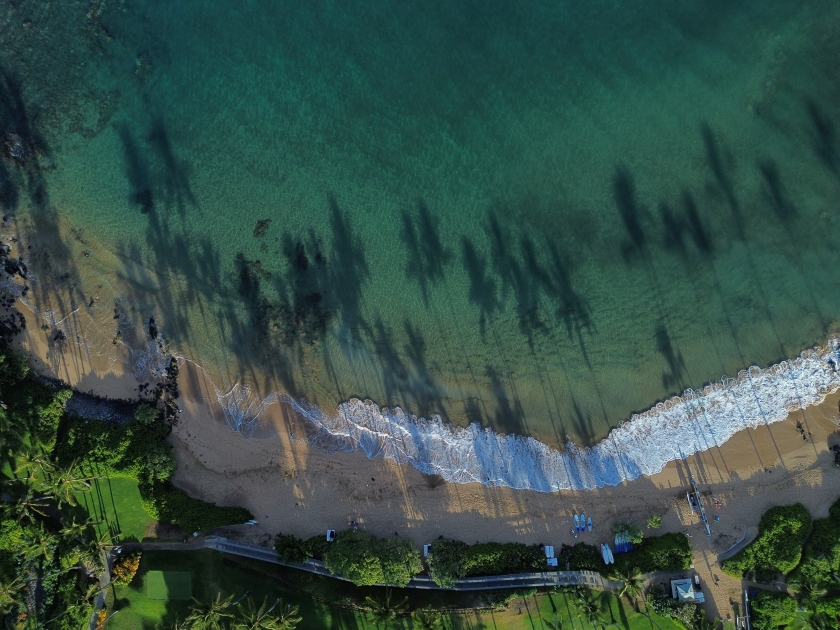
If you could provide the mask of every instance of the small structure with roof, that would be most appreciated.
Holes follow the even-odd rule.
[[[680,602],[697,603],[703,603],[705,600],[704,594],[699,590],[695,589],[694,584],[691,578],[671,580],[671,586],[672,596]]]

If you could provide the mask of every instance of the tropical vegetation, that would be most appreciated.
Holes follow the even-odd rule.
[[[138,481],[143,508],[154,519],[175,524],[190,532],[212,529],[220,526],[245,522],[254,516],[244,508],[219,506],[192,498],[171,484],[170,480],[176,468],[171,445],[165,440],[171,428],[161,418],[156,408],[140,404],[132,421],[121,425],[74,417],[68,418],[65,427],[66,435],[56,449],[55,456],[58,465],[65,468],[74,465],[86,472],[100,476],[123,476]]]
[[[381,539],[361,531],[351,529],[340,533],[328,547],[323,555],[324,565],[331,573],[341,575],[358,586],[380,584],[404,586],[416,575],[422,571],[423,567],[418,550],[410,540],[398,537]]]
[[[802,548],[811,525],[811,515],[801,503],[787,506],[777,506],[769,509],[762,515],[759,526],[759,535],[752,543],[735,555],[721,563],[721,568],[725,572],[738,577],[751,577],[756,580],[765,582],[773,580],[778,573],[786,574],[792,571],[799,563],[802,553]]]
[[[107,577],[103,554],[115,541],[119,531],[96,532],[100,524],[92,521],[85,506],[94,503],[85,498],[102,476],[121,473],[136,479],[145,490],[143,497],[151,513],[189,526],[240,522],[251,514],[236,508],[222,508],[190,498],[167,483],[176,465],[164,438],[170,429],[154,408],[140,405],[134,418],[124,425],[68,417],[64,410],[72,392],[33,378],[26,360],[5,347],[0,350],[0,481],[4,500],[0,504],[0,616],[16,628],[79,628],[89,623],[95,602],[102,590],[101,579],[107,584],[131,580],[140,559],[127,555],[117,563],[112,581]]]
[[[627,522],[613,522],[611,525],[611,529],[614,534],[624,536],[625,540],[635,545],[640,545],[644,537],[643,532],[637,527],[631,523]]]
[[[546,570],[546,558],[543,549],[536,545],[526,545],[519,543],[477,543],[472,545],[459,541],[440,538],[432,542],[431,553],[428,559],[429,573],[437,584],[444,587],[452,587],[457,579],[472,576],[488,576]]]
[[[797,568],[789,577],[788,581],[797,587],[800,592],[808,593],[821,592],[829,588],[840,588],[840,498],[829,509],[829,518],[814,520],[812,530],[802,552],[801,561]]]
[[[677,571],[687,569],[691,566],[692,554],[688,538],[683,533],[669,533],[658,536],[652,536],[646,537],[635,547],[631,551],[615,555],[615,570],[621,572],[632,570],[642,573],[650,573],[658,571]]]

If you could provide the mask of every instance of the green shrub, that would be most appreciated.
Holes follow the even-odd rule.
[[[655,585],[648,590],[647,597],[648,604],[657,614],[674,619],[677,625],[689,630],[697,627],[701,617],[701,611],[697,605],[693,603],[680,602],[664,593],[661,588]]]
[[[30,373],[30,367],[25,356],[6,349],[0,352],[0,384],[4,389],[4,391],[10,391],[19,383],[25,380]]]
[[[615,555],[615,571],[621,572],[637,570],[642,573],[649,573],[657,571],[679,571],[691,567],[692,555],[689,542],[686,536],[680,533],[670,533],[659,536],[646,537],[639,546],[634,547],[632,551]]]
[[[577,571],[600,571],[604,566],[603,557],[600,548],[595,546],[584,543],[579,543],[572,546],[563,545],[557,555],[559,569]]]
[[[432,543],[431,553],[428,559],[429,573],[435,583],[444,588],[450,588],[454,586],[457,579],[464,576],[463,562],[469,547],[465,542],[439,538]]]
[[[17,575],[20,551],[26,539],[26,533],[23,526],[16,520],[9,518],[4,518],[0,523],[0,582],[7,583],[12,582]]]
[[[496,575],[543,570],[547,567],[544,551],[536,545],[525,545],[521,543],[479,543],[468,548],[463,565],[465,577]]]
[[[301,564],[307,561],[312,555],[310,547],[305,541],[293,535],[286,535],[278,534],[275,538],[275,549],[282,561],[294,564]]]
[[[770,509],[762,515],[759,527],[759,534],[755,541],[731,558],[721,563],[722,571],[741,578],[748,572],[755,572],[756,578],[761,581],[771,581],[777,572],[786,574],[792,571],[800,561],[803,543],[811,524],[811,516],[803,505],[797,503],[790,506],[778,506]]]
[[[778,593],[766,591],[760,591],[750,600],[751,626],[756,630],[770,630],[782,626],[788,626],[796,614],[797,608],[795,600],[785,593]]]
[[[223,507],[191,497],[167,481],[158,483],[140,483],[139,488],[144,509],[152,518],[177,525],[189,532],[209,530],[228,525],[244,523],[254,517],[247,509],[236,507]]]
[[[306,546],[311,557],[320,560],[324,560],[324,555],[331,544],[332,543],[327,542],[325,534],[318,534],[320,535],[313,536],[305,540],[304,543]]]
[[[331,543],[327,542],[325,535],[317,535],[304,540],[290,534],[288,535],[278,534],[275,538],[275,549],[283,562],[294,564],[301,564],[312,558],[319,560],[323,560],[325,554]]]
[[[820,613],[824,614],[836,619],[836,618],[840,617],[840,595],[833,595],[835,596],[823,597],[809,603],[808,612],[819,614]]]
[[[62,418],[66,402],[72,394],[72,391],[56,389],[27,377],[29,373],[29,367],[25,357],[7,350],[0,353],[0,397],[6,406],[2,413],[6,429],[2,433],[7,448],[24,451],[24,445],[40,444],[46,452],[52,451],[55,445],[58,428]]]
[[[613,522],[611,525],[612,532],[617,535],[624,534],[629,542],[635,545],[640,545],[644,538],[643,532],[636,526],[630,523]]]
[[[433,542],[430,557],[428,561],[431,576],[436,583],[444,587],[452,587],[458,578],[477,576],[488,576],[546,570],[546,562],[544,551],[535,545],[528,546],[520,543],[480,543],[470,546],[463,542],[440,538]]]
[[[806,584],[814,588],[827,587],[833,584],[833,575],[840,575],[840,498],[830,508],[828,518],[815,520],[810,536],[803,550],[800,564],[790,577],[789,582],[801,585]]]
[[[9,518],[4,518],[0,523],[0,551],[18,551],[25,540],[25,531],[23,526],[16,520]]]
[[[135,413],[134,418],[139,425],[148,427],[153,425],[160,420],[160,413],[156,408],[146,404],[143,404],[138,407]]]
[[[369,534],[354,530],[348,530],[338,534],[335,541],[329,545],[324,555],[324,564],[331,573],[340,575],[350,580],[358,586],[378,584],[405,586],[414,576],[422,571],[422,563],[418,551],[409,540],[400,538],[379,539]]]
[[[55,446],[57,433],[63,416],[66,404],[72,395],[72,391],[68,390],[58,390],[51,393],[51,400],[45,404],[33,407],[37,417],[37,425],[33,427],[39,443],[43,445],[45,451],[51,452]]]
[[[661,515],[653,515],[648,518],[647,524],[647,528],[652,529],[659,529],[662,525],[662,519]]]

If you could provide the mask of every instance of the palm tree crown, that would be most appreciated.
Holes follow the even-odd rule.
[[[368,612],[376,625],[384,624],[385,628],[407,609],[407,597],[397,603],[391,600],[392,593],[390,588],[386,586],[386,591],[385,596],[382,600],[378,601],[366,596],[365,601],[369,608]]]
[[[235,624],[236,630],[294,630],[302,618],[298,616],[298,607],[290,605],[283,606],[281,598],[277,598],[273,604],[267,608],[267,597],[258,608],[249,597],[247,606],[239,605],[239,609],[242,619]]]
[[[194,598],[196,605],[192,609],[190,614],[185,620],[186,626],[194,630],[222,630],[225,624],[225,619],[233,618],[233,615],[227,611],[230,607],[233,599],[233,595],[223,599],[220,593],[215,598],[208,603],[203,603]]]

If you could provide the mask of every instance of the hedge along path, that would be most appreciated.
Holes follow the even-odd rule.
[[[552,571],[481,577],[462,578],[457,580],[455,586],[451,588],[440,587],[430,577],[416,576],[405,588],[436,590],[476,591],[536,587],[567,586],[582,586],[614,591],[621,589],[623,582],[608,580],[595,571]],[[243,543],[216,536],[208,536],[185,543],[132,543],[120,545],[123,550],[159,550],[178,551],[195,550],[204,548],[285,566],[344,581],[351,581],[343,577],[331,573],[324,566],[322,562],[312,559],[303,564],[292,564],[282,562],[275,549]],[[374,586],[388,586],[383,583]]]

